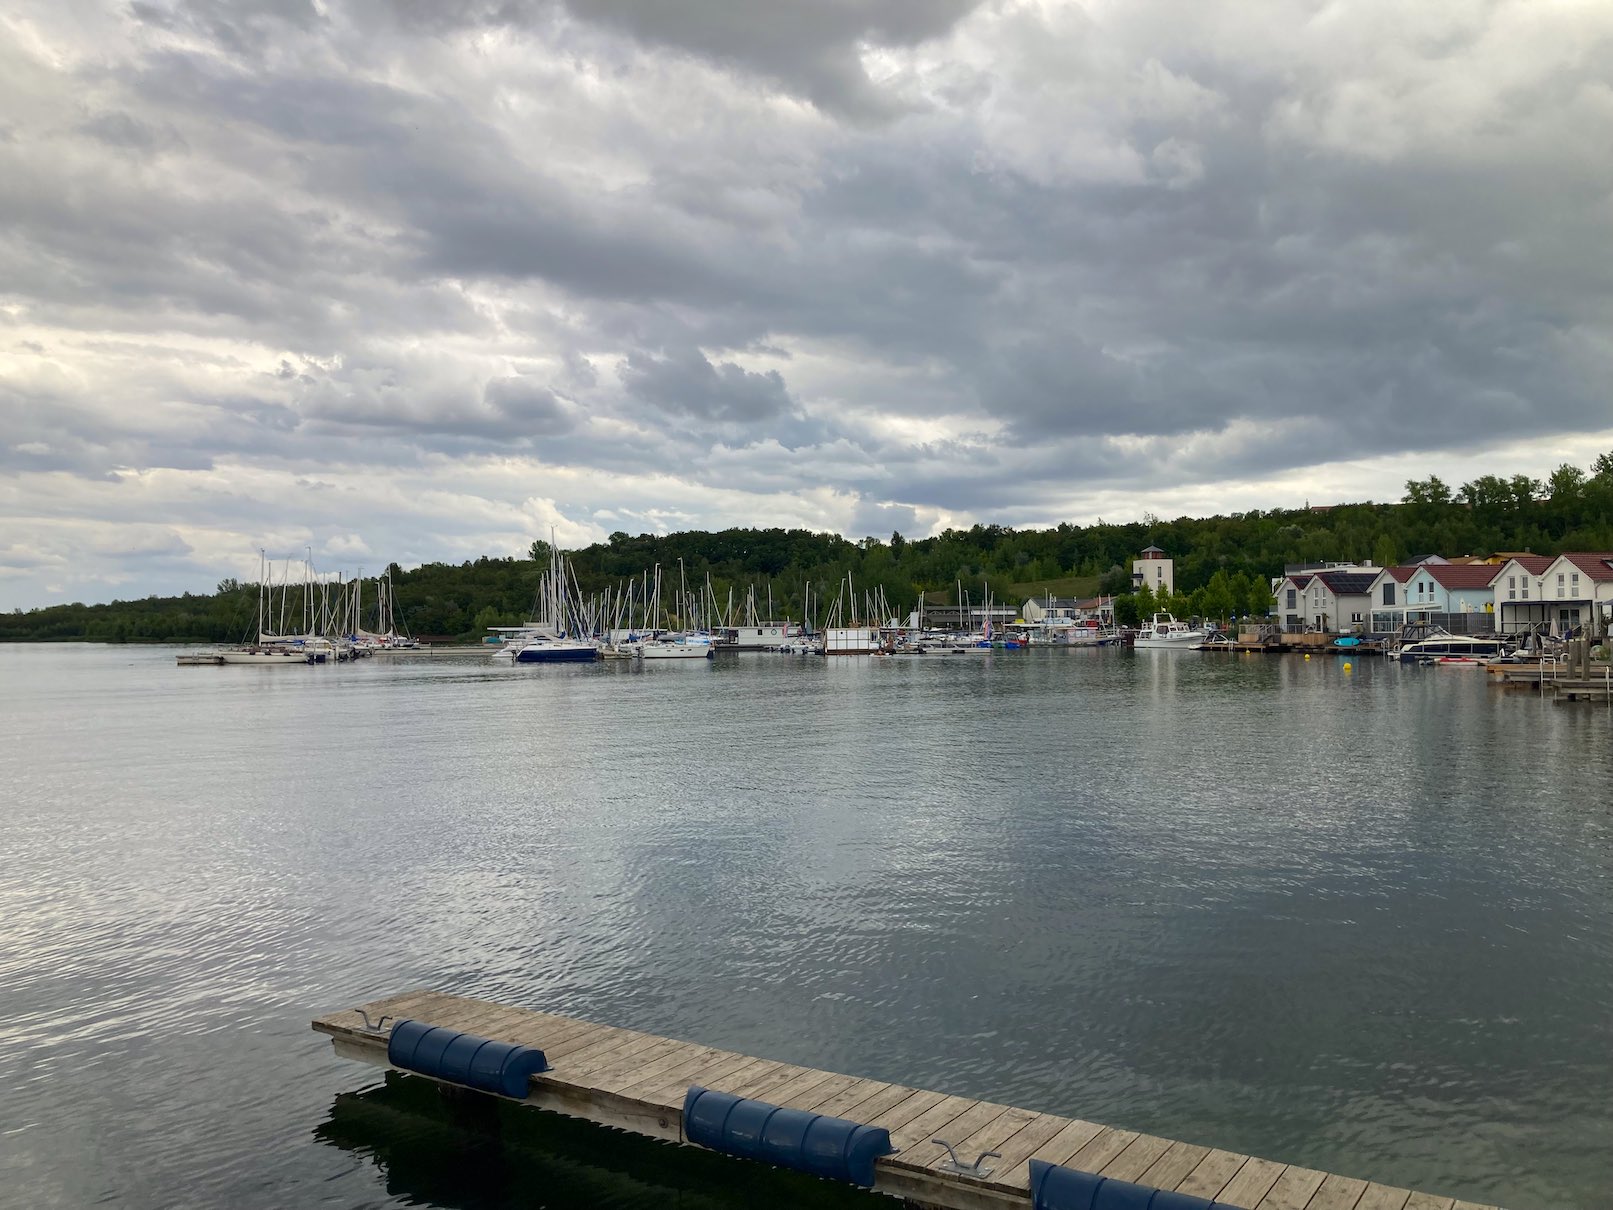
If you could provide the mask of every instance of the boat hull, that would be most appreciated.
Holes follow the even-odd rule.
[[[523,650],[515,654],[514,660],[518,663],[533,664],[594,662],[599,659],[599,652],[594,647],[572,647],[535,650]]]

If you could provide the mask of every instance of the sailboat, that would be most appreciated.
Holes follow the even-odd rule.
[[[565,562],[553,542],[551,533],[550,564],[540,583],[535,619],[524,628],[494,628],[506,635],[504,649],[494,653],[494,658],[506,658],[515,663],[558,663],[591,662],[600,659],[599,646],[591,640],[569,637],[567,623],[571,611]]]

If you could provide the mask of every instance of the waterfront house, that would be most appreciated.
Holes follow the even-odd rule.
[[[1489,564],[1425,563],[1418,566],[1405,583],[1407,618],[1443,626],[1454,633],[1475,633],[1493,630],[1495,600],[1492,583],[1499,569]]]
[[[1369,586],[1369,628],[1371,633],[1383,635],[1397,633],[1405,622],[1407,613],[1406,584],[1419,568],[1415,564],[1380,569]]]
[[[1297,572],[1287,575],[1279,582],[1277,590],[1278,610],[1284,621],[1284,628],[1290,631],[1340,632],[1365,630],[1370,609],[1370,590],[1375,578],[1373,570],[1326,569],[1314,573]]]
[[[1521,633],[1551,621],[1550,607],[1545,598],[1545,576],[1549,567],[1556,561],[1554,557],[1528,554],[1516,554],[1505,560],[1497,569],[1491,586],[1495,603],[1496,629],[1498,633]]]
[[[1276,612],[1285,631],[1303,631],[1306,626],[1304,618],[1309,603],[1305,595],[1314,573],[1302,572],[1289,573],[1273,583],[1273,592],[1276,602]]]
[[[1547,607],[1547,619],[1557,633],[1590,622],[1594,608],[1605,620],[1613,611],[1613,552],[1566,552],[1552,560],[1541,577],[1543,594]]]

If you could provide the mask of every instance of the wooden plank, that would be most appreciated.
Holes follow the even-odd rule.
[[[653,1037],[651,1035],[619,1030],[612,1027],[602,1026],[592,1031],[581,1031],[557,1042],[553,1047],[555,1058],[580,1067],[597,1055],[624,1045],[633,1039]]]
[[[866,1123],[871,1126],[882,1127],[893,1132],[946,1098],[945,1094],[928,1090],[917,1090]]]
[[[1208,1154],[1210,1149],[1206,1147],[1179,1142],[1171,1142],[1166,1151],[1137,1178],[1137,1183],[1167,1190],[1176,1190],[1181,1182],[1191,1173]]]
[[[1366,1181],[1329,1174],[1324,1177],[1317,1191],[1306,1205],[1306,1210],[1353,1210],[1366,1188]]]
[[[1218,1201],[1247,1210],[1255,1210],[1286,1171],[1287,1166],[1276,1162],[1257,1158],[1252,1158],[1245,1163],[1217,1196]]]
[[[953,1143],[960,1158],[967,1163],[974,1163],[990,1150],[1004,1153],[983,1162],[995,1177],[1027,1152],[1016,1152],[1014,1159],[1007,1159],[1006,1148],[1009,1141],[1034,1124],[1041,1123],[1041,1128],[1034,1132],[1026,1143],[1032,1149],[1051,1136],[1063,1123],[1062,1119],[1044,1120],[1045,1115],[1018,1108],[1010,1108],[960,1140],[953,1139],[952,1134],[965,1128],[961,1118],[948,1127],[948,1141]],[[928,1167],[934,1171],[951,1158],[939,1147],[940,1152]]]
[[[787,1104],[800,1095],[833,1078],[833,1074],[813,1069],[803,1069],[801,1074],[775,1087],[764,1099],[775,1104]]]
[[[1123,1151],[1102,1167],[1100,1174],[1112,1179],[1134,1182],[1156,1161],[1164,1155],[1171,1145],[1171,1141],[1140,1133]]]
[[[671,1054],[687,1053],[691,1048],[690,1044],[669,1039],[659,1039],[649,1035],[621,1039],[606,1039],[575,1056],[567,1056],[553,1065],[553,1077],[572,1083],[588,1083],[606,1087],[601,1081],[617,1076],[626,1071],[639,1071],[648,1063]]]
[[[1217,1201],[1221,1194],[1250,1158],[1246,1156],[1213,1148],[1176,1188],[1177,1192]],[[1265,1195],[1262,1189],[1259,1196]]]
[[[1091,1173],[1097,1173],[1135,1140],[1138,1136],[1137,1132],[1104,1127],[1090,1142],[1064,1163],[1069,1166]]]
[[[975,1160],[975,1155],[964,1156],[960,1141],[992,1126],[1012,1109],[1007,1106],[990,1102],[976,1102],[942,1127],[932,1130],[930,1140],[918,1142],[912,1149],[912,1154],[908,1158],[912,1165],[933,1169],[949,1158],[945,1149],[933,1140],[944,1138],[957,1149],[961,1158],[968,1162]]]
[[[915,1094],[916,1090],[906,1086],[897,1084],[889,1084],[862,1100],[848,1106],[843,1111],[843,1116],[862,1123],[869,1123]]]
[[[1011,1189],[1029,1189],[1029,1160],[1036,1159],[1055,1164],[1064,1164],[1107,1128],[1096,1124],[1076,1119],[1070,1121],[1047,1142],[1029,1154],[1008,1164],[1008,1157],[1004,1157],[1006,1166],[990,1180],[994,1187]]]
[[[1071,1124],[1070,1120],[1057,1115],[1037,1114],[1033,1119],[993,1148],[1003,1153],[993,1162],[993,1186],[998,1185],[1016,1166],[1021,1164]]]
[[[691,1069],[719,1053],[713,1049],[681,1044],[679,1048],[606,1080],[596,1078],[590,1083],[618,1095],[633,1097],[644,1085],[662,1083],[667,1075]]]
[[[1455,1204],[1454,1199],[1449,1197],[1442,1197],[1421,1192],[1413,1192],[1407,1202],[1405,1210],[1454,1210]]]
[[[1356,1205],[1355,1210],[1404,1210],[1412,1192],[1408,1189],[1391,1187],[1375,1183],[1369,1183]]]
[[[719,1051],[704,1061],[663,1072],[660,1077],[636,1087],[633,1094],[649,1100],[669,1100],[673,1103],[682,1104],[690,1085],[696,1084],[709,1088],[714,1080],[731,1070],[736,1070],[752,1061],[749,1056]]]
[[[1327,1175],[1313,1170],[1291,1166],[1284,1169],[1265,1197],[1259,1202],[1257,1210],[1306,1210],[1307,1205]]]
[[[774,1102],[789,1108],[816,1111],[815,1106],[828,1100],[862,1082],[856,1077],[838,1074],[833,1074],[807,1089],[793,1093]]]
[[[1489,1204],[1482,1204],[1465,1201],[1454,1201],[1452,1210],[1500,1210],[1497,1206]]]
[[[772,1071],[756,1076],[744,1085],[733,1087],[727,1090],[739,1096],[758,1099],[770,1099],[774,1090],[795,1079],[809,1070],[794,1064],[781,1063]]]
[[[752,1059],[748,1063],[715,1079],[707,1086],[716,1091],[732,1092],[733,1088],[781,1066],[778,1062],[764,1059]]]
[[[828,1118],[838,1118],[845,1115],[845,1108],[869,1097],[883,1087],[891,1087],[878,1079],[861,1079],[856,1076],[843,1076],[847,1084],[833,1092],[827,1090],[827,1083],[815,1090],[824,1095],[810,1105],[798,1101],[796,1107],[822,1114]]]
[[[935,1155],[935,1148],[926,1145],[939,1133],[943,1133],[948,1124],[980,1103],[976,1099],[953,1096],[945,1096],[930,1108],[897,1129],[890,1132],[893,1144],[906,1154],[922,1143],[926,1144],[923,1161],[909,1161],[910,1166],[924,1166]]]

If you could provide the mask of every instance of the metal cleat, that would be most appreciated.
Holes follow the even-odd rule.
[[[985,1179],[992,1174],[993,1168],[983,1167],[984,1161],[989,1158],[1000,1158],[1002,1153],[992,1150],[982,1152],[972,1164],[966,1164],[961,1160],[952,1144],[943,1139],[935,1138],[933,1142],[944,1147],[950,1157],[939,1165],[938,1170],[975,1179]]]

